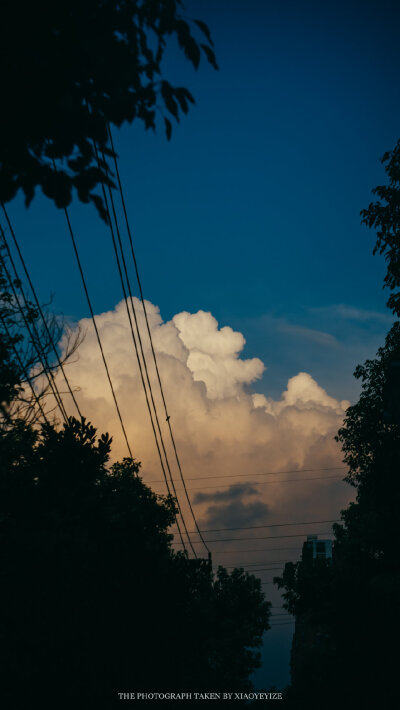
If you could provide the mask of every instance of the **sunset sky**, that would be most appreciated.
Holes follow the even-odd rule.
[[[352,375],[356,364],[375,354],[393,320],[385,307],[383,258],[372,255],[375,236],[360,224],[360,211],[371,201],[371,189],[385,180],[379,157],[394,146],[399,136],[400,91],[397,77],[400,55],[398,37],[399,3],[390,2],[271,2],[260,0],[195,0],[186,3],[188,16],[203,19],[211,29],[220,71],[203,64],[195,73],[175,47],[171,48],[164,71],[171,81],[191,89],[197,104],[174,130],[168,144],[161,125],[157,133],[145,133],[141,125],[127,126],[114,134],[140,271],[171,419],[196,515],[203,530],[336,519],[352,493],[340,479],[341,452],[333,439],[349,403],[355,401],[360,388]],[[43,303],[54,293],[52,310],[63,313],[73,328],[79,323],[86,334],[76,362],[68,367],[71,381],[78,388],[81,408],[99,429],[114,434],[114,457],[126,455],[102,367],[63,214],[39,196],[26,211],[20,196],[8,208],[33,280]],[[143,477],[164,492],[136,365],[109,234],[92,207],[73,204],[71,215],[101,333],[135,456],[142,461]],[[328,532],[330,524],[236,532],[246,540],[213,543],[214,563],[256,565],[297,558],[307,532]],[[273,627],[266,637],[264,668],[256,675],[259,686],[286,684],[292,625]],[[275,608],[282,602],[269,583],[277,571],[260,573]],[[297,484],[295,473],[270,476],[270,472],[314,469]],[[279,538],[276,544],[255,537],[291,534],[299,536]]]

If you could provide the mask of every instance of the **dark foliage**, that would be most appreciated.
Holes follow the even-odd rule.
[[[140,691],[243,690],[250,689],[249,675],[259,664],[254,648],[260,645],[263,631],[268,627],[269,604],[264,601],[259,580],[237,569],[230,575],[221,567],[215,580],[207,560],[192,560],[171,551],[168,528],[174,520],[175,506],[173,499],[155,495],[140,479],[138,464],[129,459],[107,467],[111,440],[105,435],[96,440],[96,431],[89,423],[72,419],[60,432],[48,424],[39,435],[19,423],[0,440],[0,546],[2,554],[1,583],[3,598],[1,621],[6,706],[11,708],[16,686],[23,701],[46,694],[56,698],[60,688],[64,689],[56,707],[87,707],[90,701],[97,707],[111,707],[121,689]]]
[[[217,69],[210,32],[202,21],[185,19],[183,4],[178,0],[63,0],[57,1],[3,0],[0,32],[0,55],[2,83],[2,109],[0,121],[0,201],[7,202],[22,188],[28,204],[38,187],[60,207],[68,206],[74,188],[82,202],[93,201],[104,217],[103,203],[94,190],[100,182],[111,183],[105,166],[94,159],[93,140],[107,155],[107,123],[121,126],[125,121],[142,120],[146,129],[155,129],[157,112],[164,123],[167,137],[171,136],[171,118],[179,121],[181,115],[187,113],[194,100],[187,88],[173,86],[162,74],[163,57],[169,40],[175,39],[188,61],[197,69],[202,55]],[[53,168],[53,160],[57,160],[57,173]]]
[[[0,239],[0,410],[2,418],[5,422],[8,418],[8,404],[16,400],[21,390],[21,384],[22,374],[15,354],[20,343],[23,339],[23,335],[19,332],[16,332],[15,326],[18,319],[16,306],[12,296],[9,291],[9,286],[2,265],[4,259],[3,252],[3,246]],[[37,317],[37,313],[33,307],[29,302],[26,312],[27,319],[31,321]],[[19,285],[14,282],[16,287]]]
[[[111,440],[107,434],[98,437],[95,428],[85,420],[70,419],[60,430],[50,423],[33,427],[27,422],[9,415],[21,384],[12,353],[13,343],[0,335],[0,391],[7,421],[0,428],[0,583],[2,602],[0,606],[1,689],[2,707],[109,708],[118,704],[117,691],[149,692],[236,691],[251,690],[250,675],[259,664],[258,648],[270,614],[270,604],[266,602],[259,580],[240,569],[229,573],[221,567],[215,577],[207,559],[191,559],[172,550],[169,529],[175,519],[176,507],[173,498],[157,495],[140,480],[140,465],[131,458],[109,465]]]
[[[49,381],[43,376],[45,367],[52,371],[60,364],[65,365],[74,353],[82,340],[82,334],[79,328],[76,336],[66,327],[62,319],[49,312],[46,306],[38,306],[30,301],[19,280],[12,277],[10,264],[1,233],[0,236],[0,429],[4,430],[9,426],[13,427],[15,418],[32,424],[43,416],[43,411],[50,420],[55,417],[54,411],[49,411],[46,398],[49,393]],[[64,338],[64,355],[56,358],[55,344],[59,342],[62,334]]]
[[[400,139],[393,150],[385,153],[380,161],[387,166],[385,168],[390,184],[376,187],[372,192],[381,199],[370,204],[368,209],[361,211],[363,223],[376,230],[377,242],[374,251],[384,255],[387,263],[387,272],[383,284],[392,291],[387,306],[400,318],[400,184]]]
[[[342,524],[334,526],[335,539],[333,561],[303,560],[295,564],[286,565],[283,575],[275,580],[279,587],[284,589],[285,606],[296,618],[296,627],[292,650],[292,684],[286,697],[290,707],[308,709],[343,707],[355,708],[390,707],[397,703],[397,644],[400,632],[400,530],[398,522],[400,502],[400,323],[396,321],[388,334],[384,347],[380,348],[376,358],[356,367],[355,376],[361,381],[362,389],[358,402],[349,408],[337,438],[341,444],[348,470],[347,480],[356,490],[356,501],[342,512]],[[400,146],[399,142],[393,152],[384,155],[391,186],[376,188],[375,192],[387,204],[375,203],[362,213],[364,223],[377,228],[377,244],[375,250],[385,254],[388,266],[385,284],[392,292],[387,305],[399,316],[400,256],[400,173],[399,168]]]

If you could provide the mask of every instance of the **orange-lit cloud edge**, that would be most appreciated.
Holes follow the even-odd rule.
[[[204,529],[304,521],[336,519],[351,497],[352,488],[332,476],[345,476],[345,470],[322,471],[343,464],[340,449],[334,438],[350,403],[333,398],[307,373],[301,372],[290,378],[278,401],[257,392],[257,383],[266,368],[259,358],[243,359],[239,356],[245,344],[244,336],[228,327],[220,328],[211,313],[200,311],[196,313],[181,312],[167,322],[163,322],[158,307],[146,300],[146,308],[171,423],[184,474],[197,519]],[[95,317],[132,450],[142,464],[141,475],[159,493],[166,492],[135,353],[124,301],[111,310]],[[68,365],[68,374],[83,413],[101,432],[108,431],[113,437],[113,460],[120,459],[127,454],[91,319],[82,319],[79,323],[85,334],[74,362]],[[190,530],[195,529],[184,496],[164,414],[141,304],[133,298],[162,431],[181,504]],[[289,532],[285,527],[271,530],[248,531],[242,535],[248,537]],[[264,472],[293,471],[298,469],[317,469],[306,474],[258,475]],[[57,373],[59,390],[66,390],[62,375]],[[330,525],[321,525],[308,532],[329,530]],[[249,542],[241,541],[235,544],[238,549],[249,547]],[[290,529],[295,533],[305,531],[304,527]],[[279,541],[282,547],[291,543],[288,539]],[[230,547],[217,543],[217,550]],[[60,347],[67,346],[65,336]],[[214,539],[222,534],[207,535]]]

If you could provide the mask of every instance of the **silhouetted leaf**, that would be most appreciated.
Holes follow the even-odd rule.
[[[173,94],[173,90],[169,83],[163,81],[161,85],[161,92],[167,109],[178,121],[178,105],[175,100]]]
[[[210,47],[204,44],[200,45],[206,55],[209,62],[217,71],[219,68],[217,64],[214,52]]]
[[[201,20],[187,22],[181,15],[182,4],[173,0],[147,0],[139,3],[134,0],[118,3],[95,0],[84,2],[60,0],[52,5],[51,13],[44,9],[43,0],[12,2],[7,0],[2,9],[2,27],[15,28],[2,34],[2,100],[7,109],[0,114],[0,200],[11,200],[20,188],[24,191],[27,203],[33,199],[36,186],[41,186],[45,194],[59,205],[64,204],[68,190],[53,189],[43,169],[44,158],[57,159],[66,175],[65,165],[76,177],[94,163],[90,142],[94,139],[102,151],[107,152],[107,123],[120,126],[126,121],[141,120],[146,128],[156,129],[155,111],[160,95],[158,78],[171,89],[162,96],[167,110],[178,122],[181,111],[187,114],[188,104],[194,102],[192,95],[179,88],[179,96],[163,75],[161,65],[167,42],[171,37],[176,37],[185,57],[197,68],[203,50],[211,63],[216,66],[213,51],[202,49],[190,31],[195,26],[212,43],[209,30]],[[79,186],[79,198],[87,202],[89,186],[85,188],[84,181]]]
[[[110,223],[109,222],[108,214],[105,208],[102,198],[98,195],[92,192],[89,196],[90,201],[95,205],[101,217],[106,224]]]
[[[210,31],[207,25],[202,21],[198,20],[194,20],[194,22],[204,34],[208,41],[211,46],[215,46],[212,40]]]
[[[169,140],[171,139],[172,131],[172,127],[171,123],[168,118],[165,117],[164,120],[165,121],[166,133],[167,139]]]

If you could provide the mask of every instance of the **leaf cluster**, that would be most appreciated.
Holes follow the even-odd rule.
[[[386,305],[400,318],[400,177],[400,139],[394,149],[385,153],[380,161],[384,164],[388,180],[388,184],[375,187],[372,192],[379,197],[378,201],[370,203],[369,207],[361,212],[362,222],[367,226],[376,230],[377,240],[374,250],[374,254],[378,252],[384,256],[387,264],[387,272],[384,279],[384,286],[392,292]]]
[[[181,113],[185,114],[194,100],[188,89],[173,86],[163,75],[163,60],[168,43],[175,39],[187,60],[197,69],[202,55],[217,69],[211,36],[207,26],[199,20],[188,20],[183,16],[184,7],[180,0],[72,0],[47,1],[5,0],[2,5],[2,21],[0,29],[0,52],[3,109],[0,120],[0,201],[9,202],[21,188],[29,205],[38,186],[59,208],[68,206],[74,189],[82,202],[93,201],[104,218],[104,207],[95,187],[101,183],[113,184],[104,163],[97,162],[93,145],[94,140],[102,153],[110,155],[107,137],[107,126],[140,120],[146,128],[156,130],[156,112],[163,117],[168,140],[172,130],[171,118],[179,121]]]
[[[12,426],[14,419],[18,418],[33,424],[40,416],[38,401],[50,419],[52,414],[45,402],[49,388],[49,380],[44,375],[45,371],[50,372],[57,369],[59,363],[64,364],[69,361],[82,340],[82,333],[80,329],[73,334],[64,325],[63,319],[56,316],[48,310],[48,303],[39,307],[28,298],[19,280],[12,277],[7,253],[0,238],[0,430]],[[62,335],[64,336],[64,353],[62,357],[55,349]]]

